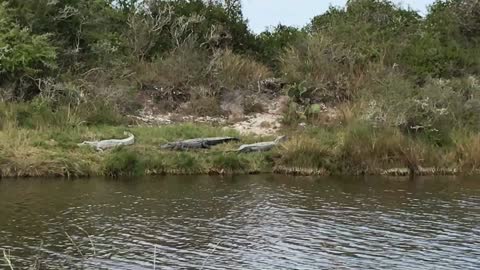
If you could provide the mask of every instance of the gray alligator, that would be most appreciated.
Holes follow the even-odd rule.
[[[161,149],[181,150],[194,149],[208,149],[213,146],[234,141],[239,141],[239,139],[234,137],[214,137],[210,138],[202,138],[192,139],[174,142],[170,142],[163,145],[161,145]]]
[[[258,152],[262,152],[269,151],[282,142],[286,141],[287,137],[285,136],[279,136],[281,137],[277,137],[274,141],[255,143],[256,144],[248,144],[242,145],[235,151],[241,153]]]
[[[122,146],[133,145],[135,141],[135,139],[134,135],[128,132],[124,132],[124,134],[129,137],[128,138],[122,139],[115,139],[96,141],[85,141],[77,145],[81,146],[85,146],[86,145],[90,146],[94,148],[98,151],[103,151],[108,149],[117,147]]]

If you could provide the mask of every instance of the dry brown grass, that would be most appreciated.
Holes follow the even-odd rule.
[[[428,152],[426,145],[403,134],[397,129],[376,129],[370,126],[357,123],[347,128],[342,145],[342,160],[340,163],[344,165],[344,170],[359,174],[377,174],[386,169],[391,168],[407,168],[413,173],[418,171],[421,166],[427,162],[425,158]]]
[[[337,156],[337,147],[332,140],[332,134],[324,133],[318,136],[312,137],[305,135],[301,135],[297,134],[293,136],[285,143],[280,147],[278,151],[280,158],[276,164],[278,171],[291,171],[292,173],[297,172],[313,171],[322,172],[326,170],[329,171],[334,171],[336,164],[334,164]]]
[[[450,152],[451,157],[450,158],[455,160],[458,166],[463,172],[467,174],[476,173],[480,171],[480,135],[476,133],[463,133],[457,132],[456,136],[454,136],[455,149],[451,154]]]
[[[163,111],[172,111],[182,108],[181,112],[203,116],[208,115],[220,115],[219,108],[221,104],[235,104],[239,107],[244,107],[248,110],[252,108],[251,103],[243,102],[260,90],[260,81],[272,76],[270,70],[265,66],[243,55],[237,55],[230,51],[220,51],[212,56],[200,49],[193,47],[188,43],[172,51],[167,57],[151,62],[140,62],[136,68],[136,78],[144,90],[148,90]]]
[[[215,69],[215,77],[221,87],[224,87],[228,89],[238,89],[246,91],[252,91],[259,90],[259,82],[264,79],[271,78],[273,75],[268,67],[245,56],[238,55],[229,50],[226,50],[218,56],[214,63]]]
[[[100,164],[101,157],[91,153],[72,151],[68,149],[59,149],[54,141],[49,141],[43,132],[32,130],[15,128],[0,131],[0,177],[28,177],[51,176],[71,177],[82,176],[87,176],[98,170],[98,164]],[[44,145],[40,145],[43,141]]]
[[[186,44],[174,50],[164,57],[151,62],[139,62],[135,68],[136,73],[135,78],[143,85],[152,85],[157,87],[172,88],[180,88],[186,86],[200,86],[207,81],[206,80],[208,61],[207,53],[201,50],[194,48],[188,44]]]
[[[350,48],[338,43],[334,44],[331,39],[325,36],[315,35],[306,39],[294,47],[289,48],[281,57],[281,70],[285,77],[290,82],[299,83],[303,82],[308,90],[308,95],[315,100],[327,102],[337,102],[351,99],[363,83],[365,75],[365,68],[358,63],[355,54]]]
[[[192,115],[205,117],[206,116],[217,116],[222,115],[222,110],[218,101],[215,97],[203,96],[205,97],[199,97],[192,99],[188,102],[181,106],[180,112],[187,115]]]

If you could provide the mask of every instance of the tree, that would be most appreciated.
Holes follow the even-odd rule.
[[[476,0],[449,0],[445,1],[437,1],[430,6],[429,13],[420,27],[418,27],[414,37],[402,55],[402,59],[409,72],[420,77],[458,77],[468,74],[478,74],[480,71],[480,34],[480,1]]]
[[[280,24],[273,28],[273,29],[262,32],[257,38],[261,48],[260,55],[260,59],[265,63],[275,68],[278,68],[279,62],[278,58],[285,48],[291,46],[300,39],[305,36],[305,32],[295,27],[287,26]]]
[[[21,27],[13,21],[4,5],[0,5],[0,74],[8,78],[12,79],[16,77],[26,75],[33,76],[41,72],[46,69],[51,69],[55,67],[56,52],[54,47],[50,44],[49,37],[47,34],[39,35],[34,34],[27,28]]]
[[[405,46],[407,46],[420,22],[420,16],[414,11],[402,8],[394,4],[390,1],[380,0],[349,0],[347,4],[346,8],[331,7],[325,14],[315,17],[307,29],[313,33],[319,33],[330,36],[334,42],[342,43],[353,48],[358,56],[358,61],[369,62],[377,62],[391,66],[398,62],[398,57]]]

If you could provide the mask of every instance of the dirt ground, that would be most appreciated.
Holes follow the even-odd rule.
[[[242,134],[267,135],[274,135],[281,126],[282,110],[289,99],[285,96],[279,96],[268,104],[265,104],[265,112],[252,114],[243,116],[237,120],[232,120],[225,117],[200,117],[185,115],[181,115],[173,113],[158,113],[154,108],[153,102],[147,100],[144,105],[144,109],[139,112],[138,115],[130,116],[133,120],[134,119],[142,124],[155,125],[165,125],[184,122],[206,123],[223,126],[237,130]]]

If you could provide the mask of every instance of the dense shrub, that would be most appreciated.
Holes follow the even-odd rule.
[[[295,44],[300,40],[306,36],[306,32],[295,27],[287,26],[280,24],[269,30],[263,32],[258,35],[259,44],[260,48],[260,52],[259,58],[265,63],[269,65],[276,70],[277,72],[280,64],[279,58],[285,49]]]
[[[262,64],[257,62],[254,60],[247,57],[235,54],[231,51],[227,50],[227,51],[222,52],[214,62],[214,79],[217,81],[220,88],[225,88],[233,90],[239,89],[243,91],[253,91],[258,90],[258,84],[260,81],[271,77],[272,75],[269,69]]]
[[[420,17],[415,11],[407,10],[395,5],[391,1],[375,0],[354,0],[348,2],[345,9],[341,8],[332,7],[325,14],[315,17],[309,27],[312,32],[326,35],[331,38],[334,43],[344,45],[351,48],[355,56],[356,60],[364,64],[368,62],[380,63],[391,66],[398,61],[398,56],[401,52],[402,48],[408,44],[412,38],[412,34],[418,26]]]
[[[0,76],[6,76],[11,78],[17,76],[28,75],[32,76],[46,69],[54,68],[55,64],[56,55],[55,48],[49,43],[48,35],[44,34],[38,35],[34,34],[28,29],[16,24],[13,18],[11,18],[10,11],[6,9],[4,5],[0,5]]]
[[[400,130],[390,128],[378,129],[362,121],[353,123],[346,128],[346,133],[340,151],[340,159],[338,162],[341,166],[344,172],[356,174],[376,174],[381,173],[382,168],[390,168],[407,167],[413,172],[418,171],[418,167],[424,161],[425,150],[423,144],[416,143],[415,141],[399,131]]]
[[[329,102],[339,102],[351,99],[362,82],[362,75],[365,70],[366,66],[358,60],[358,56],[352,48],[344,44],[338,43],[334,43],[331,38],[317,34],[315,34],[287,50],[281,57],[281,71],[284,75],[287,81],[294,85],[290,90],[290,96],[304,103]]]

